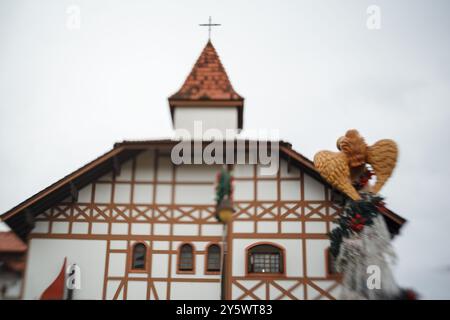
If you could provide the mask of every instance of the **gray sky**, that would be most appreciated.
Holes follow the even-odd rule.
[[[180,87],[207,40],[207,31],[197,25],[207,21],[209,15],[222,26],[213,30],[212,40],[237,92],[246,98],[244,127],[280,129],[281,137],[293,143],[294,148],[310,158],[320,149],[335,149],[335,140],[350,128],[357,128],[370,144],[381,138],[392,138],[400,144],[400,159],[393,177],[382,191],[390,208],[410,221],[395,242],[399,260],[395,269],[400,285],[413,287],[425,298],[450,298],[450,220],[446,186],[450,177],[448,165],[450,138],[450,42],[449,1],[409,1],[318,1],[122,1],[0,0],[0,191],[0,212],[3,212],[110,149],[114,142],[126,139],[158,138],[172,135],[167,97]],[[366,26],[368,6],[375,4],[381,8],[381,30],[369,30]],[[72,30],[66,27],[67,7],[77,4],[81,10],[81,29]]]

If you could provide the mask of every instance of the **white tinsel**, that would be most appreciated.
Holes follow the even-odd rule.
[[[390,267],[395,261],[395,254],[391,245],[389,232],[381,215],[377,215],[373,220],[373,224],[364,226],[361,232],[352,234],[349,238],[344,238],[336,262],[337,271],[342,273],[343,277],[342,285],[341,299],[351,300],[364,299],[389,299],[394,297],[399,294],[400,289],[396,283]],[[381,283],[381,289],[370,289],[367,283],[367,279],[371,274],[367,272],[367,268],[374,265],[378,266],[380,271]]]

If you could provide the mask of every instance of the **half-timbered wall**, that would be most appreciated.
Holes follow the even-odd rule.
[[[224,227],[214,218],[215,179],[220,166],[196,165],[172,166],[169,154],[158,150],[144,152],[122,165],[119,173],[107,175],[79,191],[78,199],[75,203],[68,199],[40,214],[36,220],[36,226],[31,235],[25,279],[24,299],[36,299],[53,280],[60,270],[64,257],[81,267],[81,289],[75,291],[74,298],[91,299],[220,299],[220,273],[207,272],[205,260],[208,245],[215,243],[222,245]],[[325,251],[328,245],[327,232],[338,209],[331,203],[329,189],[298,169],[281,160],[280,171],[272,176],[261,176],[259,168],[254,165],[235,165],[235,217],[228,229],[227,247],[229,256],[227,268],[233,272],[227,279],[226,296],[233,299],[300,299],[333,298],[338,288],[338,280],[326,274]],[[246,247],[259,242],[274,243],[283,248],[286,256],[286,273],[278,276],[254,276],[246,273]],[[177,270],[178,250],[182,243],[189,243],[194,247],[195,265],[193,272],[181,272]],[[147,245],[146,270],[131,270],[131,249],[137,241]]]
[[[271,176],[262,175],[260,166],[240,165],[235,167],[235,205],[237,210],[229,231],[228,247],[232,257],[229,261],[229,266],[233,271],[228,291],[228,297],[235,299],[334,299],[339,291],[339,279],[334,275],[328,275],[326,268],[326,251],[329,245],[328,235],[339,208],[330,201],[330,190],[325,186],[294,166],[289,167],[286,161],[281,160],[279,172]],[[247,248],[258,243],[274,244],[284,250],[285,273],[278,275],[259,275],[249,274],[246,268]]]

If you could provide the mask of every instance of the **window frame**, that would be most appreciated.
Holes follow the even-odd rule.
[[[245,253],[245,272],[246,276],[251,277],[261,277],[282,278],[286,278],[286,252],[285,248],[280,245],[276,243],[268,242],[258,242],[250,245],[246,248]],[[280,259],[281,267],[282,272],[252,272],[248,269],[250,269],[250,260],[251,250],[256,247],[262,245],[268,245],[278,249],[281,255]]]
[[[146,242],[144,241],[135,241],[130,247],[128,268],[129,266],[129,272],[138,273],[146,273],[148,272],[149,262],[149,248]],[[134,265],[134,259],[135,247],[138,245],[142,245],[145,247],[144,264],[144,268],[135,268]]]
[[[223,250],[222,246],[218,243],[209,243],[206,248],[205,253],[205,267],[204,265],[205,274],[210,275],[216,275],[221,273],[222,266],[223,260],[222,262],[223,257],[223,253],[222,250]],[[211,246],[215,246],[219,247],[219,270],[208,270],[208,264],[209,250]]]
[[[178,246],[177,253],[177,262],[176,266],[177,274],[195,274],[196,272],[196,249],[193,243],[189,242],[183,242]],[[190,270],[182,270],[180,269],[181,255],[181,250],[184,245],[188,245],[191,246],[192,250],[192,269]]]

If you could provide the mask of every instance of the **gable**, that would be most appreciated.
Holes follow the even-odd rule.
[[[94,203],[105,205],[111,202],[122,204],[133,202],[145,204],[150,201],[150,194],[155,183],[158,183],[159,193],[152,194],[153,203],[169,204],[169,199],[175,203],[195,204],[199,203],[213,205],[214,201],[215,175],[219,170],[220,166],[206,166],[184,165],[178,166],[180,183],[176,185],[173,193],[169,193],[169,186],[173,184],[174,178],[174,169],[169,157],[171,148],[178,142],[167,140],[158,140],[139,142],[125,142],[117,145],[109,152],[52,185],[5,213],[2,218],[23,240],[33,227],[33,218],[58,203],[85,200],[89,197],[89,190]],[[290,145],[282,142],[280,147],[281,161],[279,175],[286,175],[286,179],[280,179],[279,184],[269,177],[259,180],[257,171],[252,179],[238,176],[247,169],[238,165],[236,171],[236,198],[242,197],[252,191],[257,200],[268,201],[287,199],[295,200],[296,176],[301,172],[305,173],[304,184],[304,196],[310,199],[324,199],[326,192],[330,192],[328,201],[331,197],[331,188],[320,176],[315,170],[312,162],[290,148]],[[393,231],[397,231],[405,220],[392,213],[387,218]],[[92,195],[93,185],[95,185],[95,194]],[[113,176],[116,181],[113,188]]]

